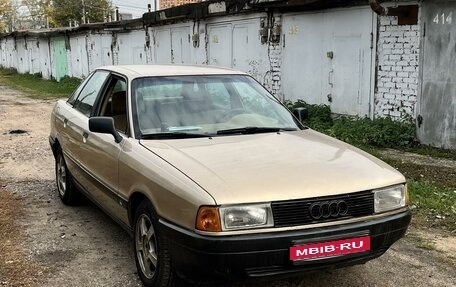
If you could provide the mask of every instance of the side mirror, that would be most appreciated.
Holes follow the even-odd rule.
[[[296,107],[293,111],[294,115],[299,119],[301,123],[308,118],[308,112],[307,108],[301,107],[297,108]]]
[[[91,132],[109,134],[113,135],[114,138],[116,143],[120,143],[122,141],[122,137],[117,131],[115,128],[113,118],[109,117],[91,117],[93,118],[89,118],[89,129]]]

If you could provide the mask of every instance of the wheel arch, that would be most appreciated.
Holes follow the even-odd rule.
[[[59,140],[56,138],[50,138],[50,144],[51,148],[54,158],[57,158],[58,152],[61,147]]]
[[[136,192],[133,192],[129,199],[127,207],[128,217],[129,223],[132,228],[133,228],[134,224],[134,216],[137,209],[141,203],[145,200],[149,201],[149,202],[152,206],[154,210],[154,214],[156,211],[153,201],[147,196],[146,196],[144,192],[138,191],[134,191]]]

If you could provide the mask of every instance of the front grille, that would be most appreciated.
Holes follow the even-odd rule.
[[[372,191],[363,191],[363,192],[341,195],[321,197],[297,200],[283,201],[273,202],[272,205],[275,227],[285,227],[302,225],[340,220],[356,217],[370,215],[374,213],[374,196]],[[348,207],[347,214],[316,219],[311,214],[310,207],[320,203],[339,202],[344,201]]]

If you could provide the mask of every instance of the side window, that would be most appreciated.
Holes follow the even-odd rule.
[[[89,76],[84,79],[70,97],[67,102],[73,106],[76,99],[80,93],[81,91],[87,83],[92,76],[93,74],[92,72]]]
[[[126,134],[127,132],[127,96],[126,81],[122,78],[115,76],[113,76],[106,91],[106,95],[103,99],[101,107],[100,116],[112,117],[114,121],[115,127],[119,132]]]
[[[104,71],[96,71],[84,87],[76,100],[73,107],[88,117],[91,115],[92,108],[99,93],[106,79],[110,72]]]

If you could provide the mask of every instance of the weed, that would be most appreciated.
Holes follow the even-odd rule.
[[[426,181],[415,181],[411,180],[408,183],[410,198],[411,203],[414,208],[414,221],[418,224],[422,225],[439,226],[445,227],[452,232],[456,232],[456,190],[452,188],[440,188],[433,184]]]
[[[359,147],[367,146],[378,147],[403,147],[410,146],[415,142],[416,134],[416,127],[411,119],[405,118],[399,121],[395,121],[389,117],[372,120],[366,117],[363,118],[342,116],[337,118],[332,117],[330,107],[326,105],[312,105],[302,101],[298,101],[294,103],[287,102],[286,105],[291,110],[300,107],[305,107],[308,111],[308,119],[305,120],[305,124],[311,128],[342,140]]]

